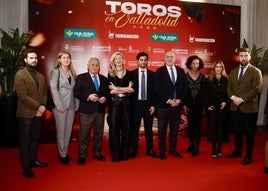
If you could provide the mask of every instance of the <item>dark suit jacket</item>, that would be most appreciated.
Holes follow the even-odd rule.
[[[108,100],[109,89],[108,86],[108,82],[107,78],[100,74],[99,73],[100,84],[98,92],[96,90],[92,80],[91,76],[88,72],[78,75],[76,79],[76,84],[74,88],[74,95],[80,102],[78,111],[82,113],[89,114],[93,113],[97,110],[102,113],[104,113],[106,104],[101,104],[98,102],[87,101],[87,99],[89,95],[94,93],[98,95],[98,97],[103,97],[103,96]]]
[[[155,97],[153,83],[154,85],[154,72],[150,70],[147,69],[147,92],[146,90],[147,96],[147,101],[152,105],[150,106],[154,106],[154,99]],[[138,101],[139,85],[139,73],[138,75],[139,70],[137,69],[132,71],[132,76],[133,86],[134,92],[131,97],[133,105],[136,101]]]
[[[163,66],[157,69],[155,76],[154,85],[154,90],[156,93],[157,98],[156,102],[156,106],[160,108],[167,108],[171,106],[166,102],[170,99],[173,99],[174,89],[175,87],[176,93],[176,99],[180,99],[183,103],[184,101],[188,91],[188,87],[187,82],[185,77],[185,73],[183,69],[177,66],[176,67],[177,74],[177,78],[176,82],[174,86],[170,78],[166,65]]]
[[[262,76],[261,71],[257,68],[250,64],[247,69],[241,81],[239,83],[238,78],[239,67],[236,68],[231,71],[229,77],[227,88],[227,93],[229,98],[233,95],[240,97],[245,101],[239,106],[239,107],[242,112],[247,113],[253,113],[258,112],[258,94],[260,91],[262,84]],[[232,102],[231,101],[230,109],[231,111],[235,111],[239,108]]]
[[[17,72],[14,79],[14,83],[16,91],[18,97],[17,114],[16,112],[17,117],[30,118],[34,117],[36,114],[37,110],[40,105],[46,105],[47,95],[46,87],[45,83],[45,79],[44,75],[38,72],[37,71],[37,76],[39,83],[39,88],[37,88],[34,80],[32,76],[25,66],[23,69]]]

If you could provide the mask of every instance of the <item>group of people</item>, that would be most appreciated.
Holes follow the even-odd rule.
[[[178,128],[180,124],[181,113],[185,113],[188,118],[188,128],[189,146],[185,151],[196,157],[199,153],[201,135],[202,117],[207,111],[209,122],[209,136],[212,147],[211,158],[222,157],[223,132],[227,111],[230,107],[235,138],[235,146],[234,151],[226,157],[229,158],[242,157],[243,139],[243,132],[246,136],[246,154],[242,162],[243,166],[252,163],[252,157],[258,107],[258,95],[262,82],[262,76],[260,70],[250,64],[250,50],[241,47],[238,52],[240,66],[231,71],[229,78],[226,73],[223,62],[219,60],[215,61],[209,78],[200,71],[204,66],[203,60],[195,55],[189,56],[186,62],[187,73],[180,67],[176,65],[176,54],[172,51],[165,52],[164,64],[154,72],[147,68],[149,55],[144,52],[138,53],[136,57],[138,68],[133,71],[126,70],[123,54],[117,51],[110,57],[110,69],[107,77],[100,74],[100,60],[94,56],[90,58],[87,65],[87,72],[77,75],[72,64],[71,54],[63,49],[58,55],[55,68],[51,71],[49,83],[55,107],[52,111],[55,119],[57,138],[58,155],[60,162],[66,165],[70,162],[71,158],[68,154],[68,147],[76,110],[76,100],[79,100],[78,110],[80,119],[80,126],[78,143],[79,147],[77,164],[81,165],[85,164],[92,130],[94,135],[93,142],[92,157],[100,161],[105,161],[106,157],[102,153],[102,147],[106,107],[108,106],[107,122],[109,127],[109,148],[112,161],[117,162],[138,156],[139,144],[139,135],[141,120],[143,120],[146,143],[146,155],[155,158],[166,160],[167,152],[178,159],[183,157],[177,150]],[[20,131],[20,137],[19,146],[21,163],[25,177],[31,178],[35,177],[32,167],[44,167],[49,164],[37,160],[38,141],[42,124],[42,117],[46,110],[46,103],[47,95],[44,75],[35,70],[38,62],[36,50],[26,50],[24,58],[27,67],[17,72],[15,79],[15,86],[18,97],[18,104],[17,115]],[[155,152],[153,144],[153,132],[152,127],[154,116],[158,120],[158,143],[159,153]]]

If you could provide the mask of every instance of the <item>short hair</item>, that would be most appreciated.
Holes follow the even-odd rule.
[[[243,48],[239,48],[237,51],[237,53],[243,52],[247,52],[250,53],[250,49],[248,48],[247,48],[241,47]]]
[[[199,61],[199,66],[198,70],[200,70],[204,67],[204,63],[202,59],[196,55],[192,55],[194,56],[189,56],[187,59],[186,63],[185,64],[188,69],[191,70],[191,64],[193,60],[198,59]]]
[[[140,57],[145,56],[146,56],[147,59],[149,59],[149,58],[148,54],[144,52],[141,52],[137,54],[136,59],[137,60],[141,59],[140,58]]]
[[[37,51],[34,49],[26,49],[23,54],[23,58],[27,58],[28,54],[31,53],[36,53],[37,55]]]

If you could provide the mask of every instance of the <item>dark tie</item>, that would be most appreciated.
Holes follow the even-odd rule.
[[[96,89],[98,92],[99,86],[98,80],[96,75],[94,76],[93,77],[93,82]]]
[[[145,100],[146,99],[145,84],[145,76],[144,71],[140,71],[142,72],[141,77],[141,100]]]
[[[174,68],[170,67],[171,73],[171,79],[174,86],[174,93],[173,98],[176,99],[176,93],[175,84],[176,82],[174,72],[173,73],[173,69]]]
[[[243,71],[245,67],[243,66],[241,66],[240,69],[240,73],[238,79],[238,81],[242,81],[241,80],[243,76]]]

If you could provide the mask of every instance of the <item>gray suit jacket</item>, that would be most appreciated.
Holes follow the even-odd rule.
[[[229,76],[229,78],[227,88],[227,93],[229,98],[233,95],[240,97],[245,101],[239,106],[241,112],[248,113],[253,113],[258,112],[258,93],[260,92],[262,84],[262,76],[261,71],[257,68],[250,64],[249,64],[248,68],[243,76],[242,80],[239,83],[238,78],[239,67],[236,68],[232,70]],[[232,102],[231,101],[230,109],[231,111],[235,111],[239,108]]]
[[[68,80],[65,76],[61,68],[56,68],[58,69],[53,69],[50,73],[50,86],[51,94],[57,110],[67,109],[70,108],[75,109],[75,100],[74,96],[73,91],[75,84],[75,80],[73,76],[71,76],[71,85]]]

